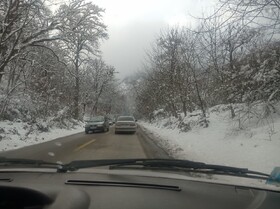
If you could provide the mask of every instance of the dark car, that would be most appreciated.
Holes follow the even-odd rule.
[[[107,117],[103,116],[96,116],[92,118],[88,121],[87,122],[85,126],[85,133],[88,134],[91,130],[92,132],[99,131],[105,132],[109,131],[109,121]]]

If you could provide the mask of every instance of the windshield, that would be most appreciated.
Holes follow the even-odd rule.
[[[102,122],[106,119],[102,116],[97,116],[92,118],[91,118],[89,122],[88,120],[88,123],[95,122]]]
[[[66,164],[76,160],[133,159],[168,159],[193,161],[209,164],[242,168],[267,174],[280,165],[280,9],[278,1],[196,0],[151,0],[134,1],[124,0],[24,0],[18,1],[0,0],[0,157],[39,160],[55,163]],[[169,171],[178,172],[168,164]],[[151,167],[159,166],[154,161]],[[223,175],[230,180],[230,175]]]
[[[127,117],[123,116],[125,117],[118,117],[117,121],[134,121],[134,118],[132,117]]]

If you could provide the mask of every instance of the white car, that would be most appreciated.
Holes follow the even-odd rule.
[[[115,126],[115,134],[117,134],[121,132],[127,132],[135,134],[134,133],[136,132],[137,126],[135,118],[132,116],[119,116],[116,121]]]

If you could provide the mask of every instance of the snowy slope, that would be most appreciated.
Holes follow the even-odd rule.
[[[241,128],[236,120],[230,119],[228,110],[223,110],[223,106],[217,106],[210,109],[210,114],[208,118],[210,122],[208,128],[203,128],[195,125],[195,120],[193,117],[185,118],[184,121],[191,121],[191,130],[187,132],[181,132],[178,126],[178,122],[173,118],[157,119],[153,123],[141,122],[142,127],[150,134],[152,134],[156,141],[172,155],[176,158],[185,159],[210,163],[248,168],[254,170],[270,173],[275,166],[280,166],[280,116],[277,112],[270,121],[266,119],[265,122],[258,122],[253,119],[249,122],[244,123]]]
[[[69,123],[69,128],[64,127],[64,128],[53,125],[49,127],[45,124],[47,130],[41,131],[42,127],[41,127],[43,123],[40,123],[40,128],[38,128],[38,124],[31,124],[19,121],[12,122],[10,121],[0,121],[0,151],[5,151],[19,148],[30,145],[36,144],[55,139],[61,137],[77,133],[84,131],[84,124],[80,122],[73,123]]]

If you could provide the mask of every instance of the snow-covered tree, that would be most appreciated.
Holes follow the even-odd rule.
[[[44,1],[38,0],[1,0],[0,5],[0,74],[0,83],[7,67],[10,62],[15,60],[20,53],[28,47],[35,47],[42,44],[42,43],[52,41],[60,38],[56,32],[61,23],[56,17],[52,15],[49,9],[44,5]]]
[[[64,49],[68,51],[67,57],[70,65],[71,73],[75,79],[74,106],[75,109],[74,114],[74,118],[79,118],[80,92],[80,76],[83,64],[99,53],[99,43],[101,39],[107,38],[106,27],[102,20],[102,13],[105,11],[96,5],[90,2],[86,2],[85,0],[72,0],[69,4],[65,4],[60,7],[58,11],[58,15],[62,20],[60,29],[64,34],[62,46]]]

